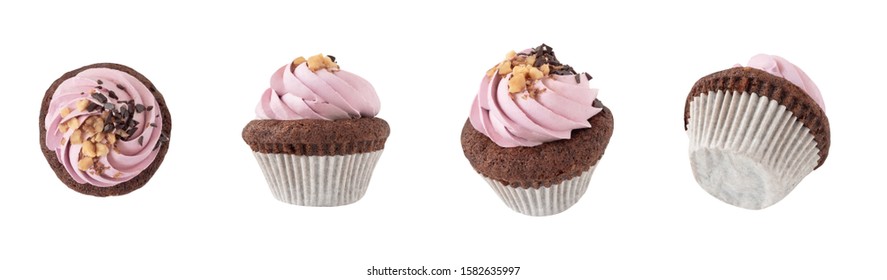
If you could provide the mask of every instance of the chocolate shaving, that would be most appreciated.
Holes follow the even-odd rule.
[[[130,127],[126,132],[126,133],[128,136],[132,136],[136,132],[137,128],[135,127]],[[128,137],[127,138],[128,140]]]
[[[162,143],[170,141],[169,140],[169,138],[166,132],[161,131],[160,137],[159,138],[153,149],[154,151],[162,146]]]
[[[95,88],[100,90],[104,88],[101,86],[96,86]]]
[[[109,110],[110,111],[114,109],[114,105],[111,103],[104,103],[103,107],[105,110]]]
[[[114,125],[110,123],[106,123],[103,128],[103,133],[109,133],[114,130]]]
[[[151,106],[147,106],[146,109],[148,111],[149,111],[153,110],[154,106],[152,104]]]
[[[95,111],[101,107],[98,104],[91,102],[87,105],[86,110],[86,111],[91,112]]]
[[[136,104],[135,109],[136,113],[141,113],[145,111],[145,106],[141,104]]]
[[[97,84],[102,85],[103,83],[103,81],[99,79],[98,81],[97,79]]]
[[[143,142],[144,136],[140,136],[137,141],[140,146],[143,146]]]
[[[592,76],[586,72],[583,72],[583,73],[589,81],[592,80]]]
[[[336,61],[336,60],[335,56],[329,55],[326,56],[328,57],[332,60],[331,61],[335,63]]]
[[[91,95],[91,97],[98,101],[100,103],[105,103],[107,102],[107,98],[102,94],[97,92]]]
[[[582,75],[578,74],[575,74],[575,80],[577,84],[580,83],[580,76]]]
[[[536,67],[540,67],[545,64],[549,64],[551,68],[550,73],[558,75],[573,75],[577,74],[571,66],[565,64],[561,64],[557,59],[554,52],[553,53],[553,48],[545,44],[541,44],[541,45],[533,49],[529,55],[536,55],[536,61],[533,66]]]
[[[157,127],[156,123],[150,123],[149,126],[157,128],[155,127]]]
[[[109,89],[108,94],[111,99],[113,99],[117,100],[118,98],[118,97],[114,91]]]

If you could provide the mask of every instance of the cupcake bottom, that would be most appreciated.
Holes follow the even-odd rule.
[[[378,150],[371,152],[343,155],[321,156],[311,156],[275,153],[269,153],[253,152],[259,164],[274,197],[283,202],[304,206],[339,206],[353,203],[363,197],[366,192],[373,170],[383,150]]]
[[[710,91],[694,98],[690,105],[690,115],[687,133],[690,139],[689,155],[695,179],[708,193],[725,202],[745,209],[763,209],[783,199],[808,174],[814,170],[819,159],[819,150],[809,129],[802,124],[792,112],[775,100],[752,93],[733,91]]]
[[[581,197],[587,190],[591,177],[596,165],[593,165],[587,170],[575,177],[553,185],[542,187],[531,187],[527,188],[510,186],[496,180],[483,176],[483,177],[507,206],[515,211],[526,215],[535,216],[545,216],[557,214],[566,210],[578,202]]]

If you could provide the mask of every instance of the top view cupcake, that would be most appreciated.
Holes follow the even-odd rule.
[[[111,196],[127,194],[143,186],[151,178],[162,162],[168,149],[171,129],[171,118],[163,97],[149,80],[131,68],[114,63],[101,63],[82,67],[64,74],[51,85],[44,95],[39,121],[41,148],[49,164],[58,176],[68,187],[82,193],[97,196]]]
[[[338,206],[352,203],[362,198],[366,191],[374,168],[381,154],[390,131],[386,121],[376,117],[380,109],[380,101],[375,90],[369,82],[354,74],[340,69],[335,57],[319,54],[308,58],[299,57],[276,70],[270,78],[270,86],[263,94],[256,108],[256,119],[248,123],[243,129],[242,136],[255,155],[274,197],[283,202],[306,206]]]
[[[483,78],[462,131],[461,140],[464,153],[472,166],[491,186],[509,207],[520,213],[536,216],[557,214],[574,205],[586,190],[592,173],[607,146],[613,130],[613,118],[610,110],[597,99],[597,89],[590,88],[591,75],[577,72],[570,66],[559,62],[551,47],[543,44],[535,48],[507,54],[504,60],[489,70]]]
[[[723,201],[736,206],[749,209],[763,209],[783,199],[808,174],[823,165],[828,155],[830,144],[830,129],[823,99],[818,88],[803,70],[781,57],[761,54],[751,58],[746,67],[738,66],[705,76],[697,81],[686,98],[684,114],[684,123],[690,140],[689,149],[692,170],[697,182],[710,194]]]

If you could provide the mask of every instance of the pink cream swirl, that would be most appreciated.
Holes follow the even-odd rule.
[[[747,66],[759,69],[779,77],[785,78],[802,89],[806,93],[825,111],[825,105],[821,94],[818,88],[812,80],[800,68],[781,57],[773,55],[759,54],[750,59]]]
[[[158,154],[157,146],[162,136],[162,118],[155,97],[141,81],[129,74],[118,70],[106,68],[89,68],[62,82],[53,94],[45,120],[46,138],[45,144],[48,149],[55,150],[58,159],[76,182],[82,184],[86,183],[100,187],[110,187],[134,178],[149,166]],[[85,128],[85,122],[92,115],[111,120],[112,127],[100,129],[107,135],[114,134],[115,142],[111,144],[108,139],[95,142],[110,147],[106,155],[95,157],[94,162],[86,171],[77,166],[84,153],[82,149],[84,144],[71,142],[86,142],[97,137],[92,133],[81,133],[81,141],[72,141],[72,137],[78,129]],[[87,109],[79,110],[77,106],[84,99],[93,104]],[[127,122],[126,115],[131,115],[132,122]],[[72,126],[72,119],[76,119],[77,127]],[[115,122],[122,123],[119,127],[114,125]],[[120,114],[122,110],[132,112]]]
[[[469,119],[473,127],[501,147],[534,146],[547,142],[571,138],[571,130],[591,127],[588,120],[603,109],[591,106],[597,95],[597,89],[590,88],[588,77],[581,75],[578,83],[575,75],[551,75],[536,81],[532,88],[542,91],[533,98],[527,90],[509,95],[508,82],[512,74],[503,77],[497,72],[491,76],[485,76],[472,106]]]
[[[339,70],[330,71],[326,69],[310,70],[307,63],[300,63],[296,67],[291,63],[278,69],[271,78],[270,87],[264,93],[256,108],[257,119],[293,120],[308,119],[330,120],[345,119],[353,119],[363,117],[372,117],[378,114],[380,109],[380,101],[376,92],[370,83],[364,79],[347,71]]]

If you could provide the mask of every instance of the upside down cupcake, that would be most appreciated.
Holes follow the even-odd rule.
[[[369,82],[354,74],[340,69],[334,57],[319,54],[306,59],[300,57],[278,69],[271,77],[270,86],[264,93],[256,108],[257,119],[250,122],[243,128],[242,137],[254,153],[274,197],[286,203],[307,206],[338,206],[353,203],[363,197],[368,187],[371,176],[389,134],[389,127],[386,121],[376,117],[380,108],[380,102],[376,92]]]
[[[487,72],[482,81],[468,118],[463,127],[461,139],[464,154],[472,166],[511,209],[525,215],[540,216],[557,214],[574,205],[586,191],[592,174],[607,146],[613,130],[613,115],[597,98],[597,90],[589,87],[591,76],[586,73],[578,73],[570,66],[559,62],[551,47],[543,44],[533,49],[508,53],[505,59]]]
[[[171,128],[170,114],[162,95],[147,78],[127,66],[110,63],[100,63],[82,67],[64,74],[51,85],[44,95],[39,120],[39,125],[41,149],[47,161],[60,180],[70,188],[81,193],[101,197],[127,194],[145,185],[158,169],[168,151]]]
[[[802,70],[782,57],[761,54],[751,58],[747,66],[738,66],[710,74],[697,81],[686,98],[684,114],[684,123],[689,139],[689,153],[691,165],[696,181],[711,195],[727,203],[746,209],[763,209],[778,202],[794,189],[805,176],[822,165],[828,155],[830,144],[830,130],[823,100],[818,88]]]

